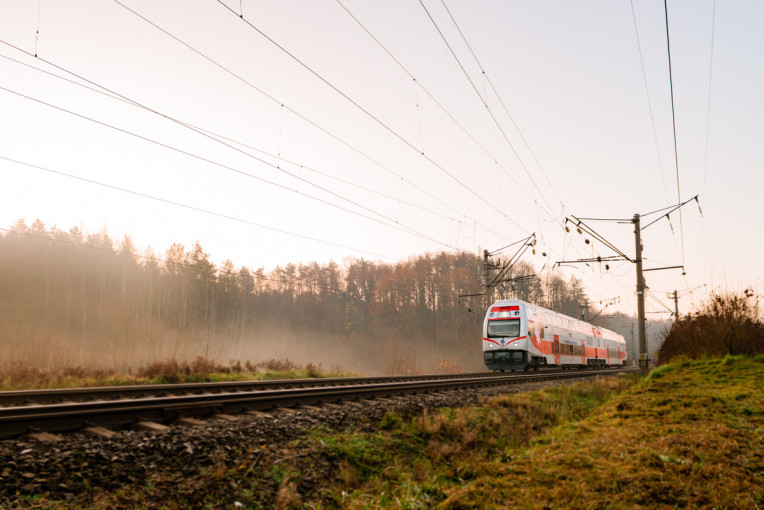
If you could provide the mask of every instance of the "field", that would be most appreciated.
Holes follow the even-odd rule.
[[[0,367],[0,391],[107,386],[116,386],[150,384],[168,384],[206,382],[244,381],[276,379],[293,379],[327,377],[348,377],[358,375],[351,373],[326,371],[320,364],[309,363],[303,366],[286,359],[272,359],[254,363],[247,361],[243,363],[237,362],[223,365],[201,357],[189,362],[180,362],[173,360],[158,361],[145,365],[130,373],[87,369],[81,367],[44,369],[31,367],[20,364],[4,370]]]
[[[311,497],[339,507],[457,508],[761,508],[764,499],[764,356],[694,361],[684,360],[655,369],[649,378],[614,396],[630,382],[606,379],[598,383],[492,399],[481,408],[447,410],[406,423],[393,418],[382,424],[383,430],[372,433],[348,433],[340,437],[315,435],[315,440],[326,443],[337,473],[333,489]]]
[[[659,367],[644,381],[634,376],[601,378],[596,381],[486,399],[480,406],[438,409],[421,415],[388,413],[378,422],[353,422],[338,430],[313,427],[304,435],[257,454],[254,464],[250,457],[230,458],[192,477],[174,477],[171,486],[166,483],[169,473],[158,473],[146,483],[75,499],[87,508],[587,508],[760,508],[764,503],[764,357],[729,356],[721,359],[681,360]],[[72,508],[72,503],[43,497],[20,498],[14,504],[35,508]],[[252,445],[240,444],[242,452],[258,451],[257,437]]]

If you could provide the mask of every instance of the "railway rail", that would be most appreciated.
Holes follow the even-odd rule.
[[[525,374],[482,373],[476,374],[358,378],[314,379],[134,386],[99,388],[0,392],[0,438],[7,438],[35,431],[59,432],[95,426],[122,427],[139,421],[165,423],[184,417],[201,417],[221,413],[234,413],[378,398],[402,395],[535,382],[570,379],[631,372],[635,369],[608,369],[604,370],[560,371]]]

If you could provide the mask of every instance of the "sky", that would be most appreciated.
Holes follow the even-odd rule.
[[[759,222],[764,181],[764,31],[764,3],[757,1],[669,0],[670,77],[664,3],[656,0],[582,1],[409,0],[171,1],[125,0],[76,2],[1,0],[0,19],[0,228],[8,229],[20,219],[94,234],[104,230],[117,240],[128,234],[142,254],[150,246],[160,257],[175,241],[188,248],[198,240],[212,261],[269,270],[279,265],[359,258],[391,263],[429,252],[496,250],[534,234],[537,242],[524,256],[544,276],[555,268],[565,278],[581,278],[596,310],[615,299],[609,309],[635,313],[635,266],[629,261],[566,263],[616,254],[592,235],[577,232],[573,218],[625,219],[625,223],[585,219],[585,223],[632,259],[635,252],[632,218],[639,213],[643,230],[645,268],[684,267],[644,273],[652,294],[646,305],[651,318],[668,318],[669,293],[679,290],[679,313],[688,313],[710,290],[764,290],[764,237]],[[671,81],[675,116],[676,149],[672,116]],[[679,211],[665,213],[697,195]]]

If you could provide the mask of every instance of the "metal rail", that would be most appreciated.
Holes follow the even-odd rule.
[[[87,426],[122,426],[138,421],[152,421],[165,422],[185,416],[203,416],[221,412],[232,413],[250,410],[264,410],[276,408],[412,394],[543,381],[569,379],[628,372],[628,369],[614,370],[561,372],[527,375],[506,375],[482,374],[470,377],[448,376],[398,380],[385,382],[362,382],[357,377],[355,383],[342,385],[301,387],[169,396],[53,404],[29,405],[0,408],[0,437],[12,437],[36,430],[52,432],[78,429]]]
[[[498,377],[506,374],[495,372],[482,372],[480,373],[433,375],[362,377],[290,379],[191,383],[117,386],[5,391],[0,393],[0,407],[6,407],[31,404],[37,404],[75,402],[143,397],[152,397],[187,394],[259,391],[274,389],[308,387],[344,386],[358,384],[371,384],[376,383],[483,377]]]

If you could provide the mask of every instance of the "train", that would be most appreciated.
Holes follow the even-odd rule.
[[[483,326],[483,351],[485,364],[490,371],[538,370],[543,367],[557,367],[565,369],[580,368],[600,368],[627,365],[627,349],[625,340],[620,334],[518,299],[506,299],[494,302],[487,310]]]

